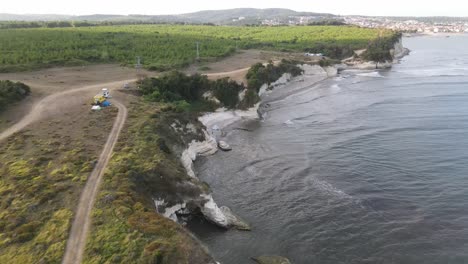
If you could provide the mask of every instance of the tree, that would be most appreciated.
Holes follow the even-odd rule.
[[[392,56],[390,52],[390,49],[394,47],[391,46],[394,44],[391,39],[379,38],[373,41],[372,41],[368,44],[366,52],[363,55],[364,59],[376,62],[376,68],[378,68],[378,63],[383,62],[389,61],[393,60]]]

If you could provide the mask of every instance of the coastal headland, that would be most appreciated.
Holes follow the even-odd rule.
[[[31,95],[21,101],[10,104],[0,115],[1,192],[3,197],[0,225],[3,231],[0,243],[0,263],[57,263],[62,261],[77,212],[83,206],[79,202],[96,168],[102,165],[102,180],[95,182],[95,199],[84,202],[89,208],[89,228],[78,263],[130,262],[173,263],[216,263],[209,251],[183,225],[193,217],[203,217],[220,228],[253,229],[230,209],[216,203],[207,184],[199,180],[191,164],[201,155],[211,155],[219,150],[216,134],[235,122],[250,119],[258,119],[270,100],[304,89],[336,75],[345,68],[374,68],[387,67],[406,52],[401,45],[399,33],[388,31],[385,39],[377,41],[378,31],[351,27],[264,28],[260,30],[249,28],[223,28],[203,26],[157,26],[142,26],[85,28],[74,30],[57,28],[51,29],[0,30],[1,47],[10,50],[0,63],[0,79],[24,83],[31,87]],[[94,112],[90,110],[91,99],[103,88],[111,90],[110,102],[117,106]],[[142,53],[142,64],[134,68],[135,53],[129,53],[122,43],[126,43]],[[205,43],[200,58],[194,59],[192,45],[200,39]],[[50,50],[63,49],[62,53],[52,52],[40,54],[26,40],[43,47],[50,45]],[[123,110],[129,112],[117,133],[111,131]],[[104,39],[110,40],[106,45],[87,50],[86,45]],[[346,36],[337,44],[321,41],[339,36]],[[110,152],[105,143],[112,135],[116,136]],[[318,30],[326,32],[321,39],[312,33]],[[361,56],[354,54],[358,49],[367,49]],[[280,40],[270,37],[272,32],[278,33]],[[147,37],[150,30],[159,37]],[[305,52],[325,55],[305,56]],[[251,39],[238,34],[255,35]],[[305,32],[314,37],[300,37]],[[163,47],[165,52],[154,51]]]

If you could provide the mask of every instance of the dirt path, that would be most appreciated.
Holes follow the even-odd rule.
[[[99,91],[103,87],[110,87],[121,86],[125,83],[133,82],[135,79],[120,81],[87,86],[82,87],[68,90],[52,94],[42,99],[34,104],[31,109],[30,112],[19,121],[0,133],[0,142],[4,140],[15,133],[23,129],[30,124],[41,119],[46,116],[45,110],[58,107],[57,103],[58,104],[67,104],[66,100],[62,99],[71,94],[85,91],[89,90],[91,91],[95,90]]]
[[[127,117],[127,110],[125,106],[119,102],[113,101],[114,105],[118,108],[119,111],[111,132],[109,136],[102,152],[96,165],[88,179],[82,193],[68,240],[66,250],[62,262],[64,264],[81,264],[86,244],[86,240],[91,221],[91,214],[103,175],[106,167],[111,157],[112,152]]]
[[[235,81],[237,81],[239,83],[247,83],[246,76],[247,73],[250,68],[251,67],[247,67],[247,68],[240,69],[232,71],[215,73],[204,73],[201,75],[205,75],[210,79],[218,79],[228,77]]]
[[[68,239],[66,249],[62,261],[63,264],[81,264],[86,246],[86,239],[91,223],[91,215],[94,205],[105,170],[112,155],[113,150],[127,117],[127,108],[121,103],[113,99],[112,102],[118,109],[118,114],[111,131],[100,155],[97,163],[90,175],[82,191]],[[32,123],[48,117],[48,112],[60,112],[62,107],[66,107],[70,102],[68,98],[77,96],[81,94],[84,98],[75,98],[75,100],[86,100],[87,94],[94,91],[98,91],[103,87],[113,88],[120,87],[125,83],[130,83],[136,81],[136,79],[118,81],[89,85],[62,91],[55,91],[51,94],[39,100],[33,104],[29,113],[17,122],[5,130],[0,133],[0,142],[6,139],[13,134],[22,130]],[[216,79],[225,77],[229,77],[240,80],[244,80],[245,74],[249,68],[236,69],[238,70],[206,74],[209,78]],[[47,85],[41,85],[44,89],[50,87]]]

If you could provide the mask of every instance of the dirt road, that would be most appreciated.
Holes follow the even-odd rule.
[[[103,87],[113,87],[117,86],[121,87],[125,83],[133,82],[136,79],[129,79],[131,80],[120,81],[87,86],[72,89],[52,94],[46,97],[35,103],[29,113],[25,116],[18,122],[8,128],[0,133],[0,142],[17,132],[20,131],[30,124],[41,119],[46,116],[46,110],[57,107],[57,103],[65,100],[62,99],[69,95],[76,93],[86,91],[99,91]]]
[[[208,78],[213,80],[228,77],[233,80],[239,83],[247,83],[246,76],[247,73],[250,68],[250,67],[246,68],[245,68],[232,71],[215,73],[204,73],[201,75],[206,75]]]
[[[127,109],[123,104],[113,99],[112,102],[118,109],[118,114],[96,165],[90,175],[82,191],[68,239],[66,249],[62,261],[63,264],[81,264],[86,246],[87,235],[91,225],[91,215],[103,176],[106,167],[112,155],[112,152],[127,118]],[[16,123],[0,133],[0,143],[15,133],[21,131],[31,124],[46,118],[51,114],[60,114],[64,107],[70,104],[70,100],[74,100],[83,103],[93,92],[98,91],[103,87],[107,87],[111,89],[117,87],[122,87],[124,83],[130,83],[136,81],[136,79],[128,79],[119,81],[89,85],[65,90],[60,90],[56,89],[49,95],[39,100],[32,105],[31,110]],[[237,70],[205,74],[211,79],[216,79],[226,77],[237,79],[237,81],[244,81],[245,75],[249,68],[236,69]],[[34,83],[36,87],[41,86],[45,89],[50,88],[47,84],[45,85]],[[31,81],[27,79],[27,84]]]
[[[105,169],[111,157],[112,152],[127,117],[127,110],[125,106],[119,102],[113,101],[114,105],[118,108],[119,111],[113,127],[102,152],[96,165],[88,179],[82,193],[68,240],[66,250],[62,262],[64,264],[81,264],[86,244],[86,240],[91,221],[91,217],[90,217]]]
[[[127,117],[127,110],[125,106],[117,101],[113,100],[112,102],[118,109],[118,114],[99,159],[95,167],[91,173],[83,190],[81,196],[67,244],[66,250],[62,263],[70,264],[75,263],[81,263],[82,258],[86,243],[86,239],[90,224],[90,215],[97,195],[104,171],[109,161],[114,147]],[[32,123],[47,117],[47,112],[51,110],[57,110],[64,101],[62,98],[75,93],[81,93],[89,91],[93,92],[103,87],[121,87],[125,83],[135,82],[135,79],[86,86],[72,89],[52,94],[42,99],[33,105],[31,111],[19,121],[4,131],[0,133],[0,142],[4,140],[15,133],[20,131]]]

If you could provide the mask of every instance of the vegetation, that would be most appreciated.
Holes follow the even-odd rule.
[[[179,110],[186,110],[190,109],[190,104],[200,106],[200,103],[205,105],[201,110],[210,110],[214,103],[209,103],[209,98],[205,98],[205,92],[213,96],[220,101],[221,106],[229,108],[235,108],[239,103],[238,93],[245,89],[244,84],[239,84],[227,78],[214,81],[208,80],[208,77],[197,74],[190,76],[177,71],[173,71],[158,78],[147,78],[141,81],[139,85],[141,92],[147,100],[155,102],[169,102],[174,103],[175,108]]]
[[[324,19],[326,20],[315,21],[308,24],[310,26],[328,25],[337,26],[342,26],[347,25],[344,20],[332,19]]]
[[[47,122],[34,130],[19,132],[0,144],[0,194],[2,198],[0,202],[0,263],[60,263],[63,255],[73,214],[81,189],[93,167],[93,162],[97,157],[97,153],[91,145],[104,143],[116,112],[110,111],[105,111],[81,118],[87,119],[83,128],[79,127],[63,126],[60,130],[49,133],[42,132],[50,126],[61,126],[57,123],[51,124]],[[93,127],[99,121],[103,132],[88,131],[86,127]],[[74,129],[83,129],[86,133],[73,133]],[[86,138],[92,138],[92,143],[86,142]]]
[[[127,20],[105,21],[90,21],[85,20],[81,21],[0,21],[0,29],[12,29],[35,28],[61,28],[84,27],[106,26],[129,25],[141,25],[164,24],[170,24],[168,23],[155,21],[133,20]],[[185,23],[170,23],[173,24],[179,24],[183,25]]]
[[[261,63],[257,63],[250,68],[246,76],[248,84],[249,89],[253,89],[258,93],[262,85],[265,84],[269,85],[277,80],[285,73],[290,73],[294,77],[303,73],[302,69],[297,66],[295,62],[286,60],[283,60],[276,66],[271,62],[265,66]]]
[[[158,78],[147,78],[142,80],[139,84],[140,90],[147,100],[155,102],[160,102],[173,103],[174,108],[180,111],[195,109],[190,105],[194,105],[203,111],[211,110],[216,106],[222,106],[230,109],[235,108],[247,108],[253,106],[258,100],[258,94],[260,87],[264,84],[269,85],[277,80],[285,73],[289,73],[293,76],[299,76],[303,71],[298,67],[296,62],[284,60],[277,65],[275,65],[271,62],[265,66],[261,63],[253,65],[247,74],[248,89],[241,103],[238,94],[246,89],[245,84],[240,84],[227,78],[211,81],[205,76],[197,74],[188,76],[181,72],[175,71],[165,74]],[[212,96],[219,102],[219,105],[214,105]]]
[[[6,106],[10,104],[21,100],[25,98],[26,96],[30,94],[30,87],[22,83],[18,82],[4,81],[0,80],[0,111],[5,110]]]
[[[88,21],[94,23],[165,23],[198,24],[237,25],[254,24],[259,25],[264,19],[273,19],[282,23],[287,24],[292,18],[296,20],[302,17],[315,17],[316,19],[331,18],[338,18],[332,14],[305,12],[297,12],[292,10],[275,8],[265,9],[243,8],[235,8],[237,9],[219,10],[209,10],[192,13],[175,15],[104,15],[100,14],[92,15],[73,16],[67,15],[22,15],[4,14],[0,13],[0,20],[3,21],[68,21]],[[238,18],[243,17],[244,19],[238,20],[232,18]]]
[[[390,50],[393,49],[394,45],[398,40],[401,36],[401,33],[395,34],[391,36],[385,37],[380,37],[376,39],[369,42],[367,49],[362,55],[365,60],[373,61],[377,63],[389,61],[393,60]]]
[[[190,137],[184,140],[180,138],[187,123],[182,120],[189,119],[186,114],[177,114],[172,111],[168,104],[153,104],[149,102],[138,101],[133,103],[129,109],[129,118],[127,125],[120,137],[102,184],[98,200],[93,211],[93,225],[87,244],[84,263],[156,263],[161,264],[168,263],[210,263],[212,257],[185,231],[183,227],[156,213],[153,198],[160,198],[171,204],[178,203],[189,197],[199,197],[200,193],[206,189],[204,185],[187,175],[177,156],[168,146],[180,146],[194,139],[202,139]],[[172,124],[178,124],[179,133],[174,133]],[[196,131],[201,132],[197,126]]]
[[[168,146],[185,144],[193,139],[200,140],[200,127],[195,127],[196,133],[186,138],[180,137],[170,125],[175,122],[181,125],[177,127],[181,132],[190,118],[186,113],[178,114],[171,110],[170,105],[161,103],[155,104],[138,99],[136,103],[130,105],[127,126],[122,132],[103,181],[98,199],[93,211],[93,228],[89,235],[84,263],[210,263],[211,257],[181,226],[155,213],[153,198],[161,197],[170,203],[177,203],[188,197],[197,197],[208,188],[187,175],[177,156]],[[22,264],[33,263],[61,263],[73,217],[81,189],[84,185],[111,127],[117,110],[109,107],[106,111],[94,112],[79,118],[86,120],[81,127],[46,123],[31,130],[16,134],[0,145],[0,232],[0,263]],[[57,131],[49,133],[40,132],[50,125],[62,128]],[[95,127],[97,123],[100,127],[99,132]]]
[[[190,76],[178,71],[173,71],[158,78],[148,78],[141,81],[139,85],[141,91],[150,101],[163,102],[171,102],[184,100],[190,103],[199,100],[205,91],[209,90],[212,82],[208,80],[206,76],[202,76],[198,74]]]
[[[330,57],[339,58],[351,55],[353,50],[365,48],[369,41],[381,36],[392,36],[394,32],[345,26],[261,27],[198,26],[168,25],[127,25],[120,26],[48,28],[8,29],[0,30],[0,72],[6,72],[28,70],[43,67],[84,64],[85,63],[119,63],[125,65],[134,65],[136,56],[141,56],[144,67],[151,70],[165,70],[183,67],[193,63],[196,57],[196,42],[200,42],[200,55],[202,60],[223,57],[235,52],[236,47],[243,49],[260,48],[281,51],[290,51],[322,53]]]

